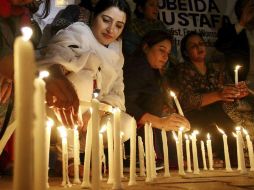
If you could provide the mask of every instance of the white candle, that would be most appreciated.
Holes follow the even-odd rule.
[[[113,170],[114,172],[113,166],[113,162],[114,164],[113,159],[113,132],[112,125],[110,120],[108,120],[107,123],[107,132],[108,148],[108,171],[109,169],[108,176],[109,174],[108,179],[107,183],[109,184],[112,184],[113,182]]]
[[[237,65],[236,64],[234,72],[235,74],[235,84],[238,84],[238,72],[241,66]]]
[[[170,91],[170,94],[173,98],[177,108],[179,114],[183,116],[184,115],[181,107],[177,97],[173,91]]]
[[[140,173],[140,176],[145,176],[145,171],[144,156],[144,148],[142,139],[139,135],[138,140],[139,156]]]
[[[254,159],[253,148],[253,144],[251,140],[250,141],[250,137],[246,129],[243,129],[244,134],[245,132],[246,138],[247,143],[248,151],[250,166],[250,171],[254,171]]]
[[[99,141],[99,124],[100,120],[99,115],[99,101],[95,98],[93,98],[92,101],[92,141],[92,176],[98,176],[92,178],[92,189],[100,189],[100,177],[99,179],[100,173],[100,160]]]
[[[243,142],[244,144],[241,131],[241,127],[236,127],[237,141],[239,149],[240,167],[241,165],[241,173],[247,173],[246,167],[245,165],[245,161],[243,147]]]
[[[113,185],[113,189],[120,189],[122,188],[121,179],[121,172],[120,168],[121,164],[120,155],[120,114],[121,112],[119,108],[114,108],[114,176]]]
[[[76,184],[80,184],[81,182],[79,177],[79,173],[80,157],[80,148],[79,137],[78,126],[74,126],[73,132],[74,138],[74,176],[73,183]]]
[[[92,122],[90,118],[87,125],[88,125],[86,135],[85,153],[84,162],[83,179],[81,186],[83,188],[90,188],[91,186],[90,179],[89,181],[90,173],[90,167],[91,157],[92,135]],[[89,110],[92,112],[92,109]]]
[[[239,146],[238,139],[236,133],[232,132],[233,135],[236,139],[237,153],[237,160],[238,166],[237,170],[241,170],[240,157],[239,150]]]
[[[146,165],[146,182],[151,182],[152,180],[151,170],[151,166],[150,161],[151,163],[150,156],[150,145],[149,140],[150,142],[149,137],[150,139],[149,125],[146,123],[144,127],[145,127],[145,149]]]
[[[58,130],[59,130],[62,141],[62,178],[63,178],[62,182],[62,186],[66,187],[71,185],[70,184],[68,174],[68,157],[67,140],[67,131],[65,127],[63,126],[59,127],[58,126]]]
[[[186,142],[185,140],[186,146],[186,150],[187,164],[187,172],[192,172],[191,165],[190,150],[190,142],[187,134],[185,134],[185,136]]]
[[[176,146],[177,155],[178,167],[178,172],[180,175],[180,160],[179,147],[179,143],[178,138],[175,132],[176,131],[172,131],[173,136],[175,140]]]
[[[178,131],[178,140],[179,144],[178,142],[179,150],[179,174],[181,175],[185,175],[184,169],[184,165],[183,150],[182,135],[182,133],[184,129],[183,127],[180,127]]]
[[[156,157],[156,153],[154,147],[154,141],[153,132],[152,123],[150,123],[149,126],[149,142],[150,146],[149,144],[150,150],[150,158],[151,162],[150,160],[151,168],[151,174],[152,178],[156,178],[157,174],[156,169],[156,163],[155,159]]]
[[[46,161],[46,165],[45,169],[46,173],[46,178],[47,188],[49,188],[48,178],[49,162],[50,145],[51,130],[52,126],[53,128],[54,122],[51,118],[48,118],[47,122],[46,131],[46,149],[47,153],[45,154],[47,154]]]
[[[34,161],[33,150],[33,146],[34,106],[33,96],[34,92],[34,83],[33,85],[36,70],[35,65],[35,59],[33,47],[32,43],[29,40],[32,34],[32,30],[22,28],[23,30],[23,37],[19,37],[15,39],[14,46],[14,76],[15,90],[14,101],[16,125],[15,138],[15,144],[14,177],[14,190],[24,189],[28,190],[33,189],[33,185],[34,181],[33,176],[33,165]]]
[[[193,131],[193,132],[191,136],[192,143],[192,147],[193,163],[193,171],[194,169],[193,173],[195,174],[199,174],[199,169],[198,158],[197,151],[196,140],[197,142],[196,136],[199,132],[197,130]]]
[[[165,129],[162,129],[161,132],[163,145],[164,165],[164,175],[165,177],[169,177],[170,176],[169,167],[168,151],[167,137]]]
[[[230,160],[229,153],[228,149],[227,136],[223,130],[217,127],[217,128],[219,131],[219,132],[223,134],[223,139],[224,151],[224,155],[225,161],[226,171],[232,171]]]
[[[130,177],[128,185],[135,185],[136,183],[136,133],[137,127],[136,122],[134,118],[132,118],[131,131],[130,143],[131,145],[130,150],[131,148],[130,153]]]
[[[205,148],[203,140],[200,141],[201,145],[201,150],[202,154],[203,166],[204,170],[207,170],[206,158],[205,153]]]
[[[99,135],[99,144],[100,148],[99,146],[100,152],[100,180],[102,180],[103,179],[102,168],[103,159],[104,153],[103,136],[103,135],[101,132]]]
[[[209,170],[214,170],[213,165],[213,158],[212,145],[210,137],[210,135],[208,132],[207,137],[207,142],[206,140],[207,148],[208,156],[209,166]]]
[[[48,170],[44,169],[48,169],[47,160],[47,156],[46,133],[46,115],[45,94],[45,82],[43,81],[43,77],[48,75],[48,71],[47,73],[46,71],[47,75],[44,75],[45,72],[40,72],[40,76],[34,80],[35,92],[34,96],[35,118],[35,127],[34,136],[36,137],[34,140],[34,156],[35,160],[34,165],[34,178],[35,176],[34,183],[34,188],[40,190],[44,190],[46,189],[48,184],[47,177]]]

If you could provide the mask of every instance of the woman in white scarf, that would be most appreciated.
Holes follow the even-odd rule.
[[[41,64],[55,64],[51,68],[53,72],[53,76],[46,80],[47,84],[47,101],[49,105],[55,107],[63,123],[68,126],[73,126],[76,113],[79,103],[71,104],[74,101],[65,101],[61,93],[72,93],[72,100],[76,99],[76,93],[79,101],[91,101],[94,90],[99,89],[100,91],[98,99],[99,101],[110,105],[114,107],[118,107],[120,110],[125,111],[125,106],[123,77],[123,73],[122,69],[124,60],[122,53],[122,42],[120,37],[125,27],[128,20],[130,11],[127,3],[123,0],[100,0],[95,8],[93,21],[90,27],[82,23],[78,22],[71,25],[65,29],[58,32],[53,38],[48,46],[45,50],[43,60],[40,61]],[[65,89],[56,90],[57,83],[56,79],[59,75],[62,80],[61,84]],[[127,126],[122,129],[126,133],[125,140],[129,137],[128,133],[130,126]],[[87,107],[81,107],[83,113],[87,111]],[[131,117],[126,114],[121,114],[125,117]],[[64,79],[65,75],[69,80]]]

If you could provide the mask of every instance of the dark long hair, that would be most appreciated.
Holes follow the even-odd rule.
[[[100,0],[96,5],[94,9],[94,18],[100,14],[102,12],[111,7],[115,7],[119,8],[119,10],[123,11],[126,15],[126,22],[123,31],[125,30],[127,25],[128,25],[130,19],[131,13],[129,5],[125,0]]]
[[[144,18],[144,15],[142,11],[140,11],[140,7],[141,9],[145,9],[144,8],[147,2],[147,0],[133,0],[136,5],[134,12],[134,14],[135,14],[137,18]]]
[[[184,60],[189,61],[189,58],[187,54],[187,47],[186,47],[188,39],[193,36],[199,36],[204,42],[204,40],[203,36],[199,33],[195,31],[192,31],[190,32],[183,37],[181,41],[181,47],[180,45],[181,54]]]
[[[249,0],[237,0],[235,4],[234,9],[236,16],[238,20],[239,21],[243,12],[243,8],[245,7],[246,3],[248,3]]]

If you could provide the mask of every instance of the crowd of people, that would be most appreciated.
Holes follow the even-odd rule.
[[[134,0],[136,6],[133,17],[128,3],[124,0],[82,0],[79,5],[70,5],[60,12],[50,26],[49,33],[43,33],[31,17],[37,11],[40,3],[44,3],[44,10],[40,19],[44,18],[49,14],[50,0],[34,1],[4,0],[0,7],[0,129],[0,139],[5,130],[15,117],[12,116],[13,104],[13,92],[15,85],[13,78],[13,45],[15,37],[20,34],[20,27],[24,25],[31,25],[35,34],[33,40],[35,49],[40,45],[37,61],[38,67],[47,65],[50,75],[46,80],[46,100],[49,114],[61,123],[70,128],[77,124],[80,130],[80,140],[84,142],[87,125],[90,115],[89,108],[80,105],[80,101],[90,101],[94,92],[99,92],[98,100],[102,103],[117,107],[121,110],[121,130],[125,132],[125,142],[129,137],[131,117],[135,118],[138,126],[137,131],[138,135],[144,138],[144,123],[152,123],[154,134],[155,148],[158,164],[163,160],[162,140],[160,133],[161,128],[167,131],[178,130],[183,125],[188,132],[191,128],[198,129],[203,134],[210,133],[215,139],[215,156],[218,161],[223,160],[223,151],[219,145],[222,140],[217,134],[217,125],[227,133],[231,133],[236,124],[241,124],[249,130],[251,136],[254,137],[254,131],[253,127],[254,119],[253,99],[249,93],[249,88],[254,90],[254,2],[250,0],[236,0],[235,9],[238,20],[237,24],[223,24],[219,31],[215,47],[225,55],[225,59],[217,63],[208,63],[206,57],[206,42],[200,33],[192,31],[185,35],[181,42],[181,54],[184,61],[176,64],[171,52],[175,49],[174,36],[170,35],[165,26],[158,18],[159,7],[158,0]],[[0,158],[0,172],[6,172],[12,156],[11,150],[7,147]],[[178,114],[168,94],[169,89],[174,89],[180,101],[185,116]],[[232,72],[237,61],[243,64],[239,74],[240,83],[234,84]],[[232,164],[236,164],[236,157],[235,142],[233,138],[228,138],[231,149]],[[173,59],[176,66],[174,76],[165,76],[171,73],[166,71]],[[102,123],[112,115],[101,111],[100,115]],[[250,106],[246,110],[240,110],[241,101]],[[47,34],[48,40],[41,42],[40,37]],[[165,78],[174,79],[174,81],[165,80]],[[176,160],[171,154],[171,159]]]

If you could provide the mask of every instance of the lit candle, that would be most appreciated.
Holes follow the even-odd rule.
[[[87,125],[88,125],[86,135],[85,153],[84,162],[83,179],[81,186],[83,188],[90,188],[91,186],[90,179],[89,181],[90,173],[90,169],[91,157],[92,135],[92,122],[90,118]],[[92,113],[92,108],[90,108],[90,112]]]
[[[246,169],[244,156],[243,145],[244,143],[241,131],[241,127],[236,127],[237,140],[239,149],[239,157],[240,155],[239,159],[240,157],[241,172],[242,174],[247,173],[247,170]]]
[[[136,133],[137,127],[136,122],[134,118],[132,118],[131,129],[131,134],[130,141],[131,145],[130,149],[131,147],[130,154],[130,177],[128,185],[135,185],[136,183]]]
[[[186,144],[186,150],[187,164],[187,172],[192,172],[191,165],[190,150],[190,144],[189,139],[187,134],[185,134],[185,136],[186,142],[185,140]]]
[[[123,144],[123,132],[120,132],[120,154],[121,168],[120,166],[121,170],[120,169],[121,173],[121,178],[124,178],[123,169],[123,153],[124,149]]]
[[[140,176],[145,176],[145,171],[144,156],[144,148],[142,139],[139,135],[138,140],[139,156],[140,172]]]
[[[165,129],[162,129],[161,132],[163,145],[164,165],[164,175],[165,177],[169,177],[170,176],[169,169],[169,163],[168,154],[168,150],[167,137]]]
[[[15,144],[14,177],[14,190],[23,189],[29,190],[34,188],[33,185],[34,181],[33,176],[33,165],[34,161],[33,150],[33,143],[34,109],[34,103],[33,99],[34,89],[34,83],[33,85],[36,70],[35,65],[35,59],[33,47],[32,43],[29,40],[32,34],[32,30],[27,27],[22,29],[23,37],[19,37],[15,39],[14,46],[14,76],[15,90],[14,101],[16,125],[15,138]],[[24,164],[29,163],[31,164]]]
[[[208,156],[209,166],[209,170],[214,170],[213,165],[213,157],[212,146],[209,132],[207,135],[207,142],[206,140],[207,148]]]
[[[35,179],[34,180],[35,189],[41,190],[40,189],[44,190],[46,189],[48,184],[47,177],[48,170],[45,170],[45,168],[48,169],[47,160],[47,156],[46,133],[46,115],[45,94],[45,83],[43,80],[43,78],[48,76],[49,73],[46,71],[42,71],[41,73],[40,71],[40,76],[34,80],[35,91],[34,96],[35,119],[35,127],[34,132],[36,137],[34,140],[34,159],[35,157],[34,166],[35,171],[34,175]]]
[[[76,184],[80,184],[81,182],[79,177],[79,173],[80,157],[80,148],[79,137],[78,126],[75,125],[73,130],[74,140],[74,176],[73,183]]]
[[[149,144],[150,139],[149,141],[150,138],[149,125],[146,123],[144,127],[145,127],[145,148],[146,164],[146,182],[150,182],[152,181],[151,168],[150,152],[151,148],[150,150],[150,142]]]
[[[92,106],[92,176],[98,176],[92,178],[92,189],[100,189],[100,177],[99,179],[100,173],[100,159],[99,140],[99,124],[100,120],[99,115],[99,101],[95,98],[99,95],[95,93],[94,92],[94,97],[91,104]]]
[[[229,153],[228,149],[227,136],[224,131],[217,126],[217,128],[219,131],[219,132],[223,134],[223,138],[224,152],[225,163],[226,167],[226,171],[232,171],[230,160]]]
[[[103,178],[102,169],[102,165],[104,153],[103,137],[103,135],[100,131],[99,138],[99,144],[100,148],[99,146],[100,152],[100,180],[104,179]]]
[[[179,174],[181,175],[185,175],[184,169],[184,165],[183,150],[182,135],[182,133],[184,129],[184,127],[180,127],[178,131],[178,138],[179,154]]]
[[[199,169],[198,158],[197,151],[196,140],[197,142],[196,135],[199,133],[196,129],[195,132],[194,130],[191,136],[192,144],[193,163],[193,171],[194,169],[193,173],[195,174],[199,174]]]
[[[173,137],[175,139],[176,147],[177,154],[178,168],[178,172],[180,175],[180,160],[179,147],[179,143],[178,138],[175,132],[176,131],[172,131]]]
[[[238,84],[238,72],[241,66],[237,65],[235,67],[234,73],[235,71],[235,84]]]
[[[99,139],[100,137],[99,141],[100,139],[100,166],[101,170],[100,175],[100,179],[103,180],[102,165],[103,163],[103,169],[105,174],[106,167],[105,169],[105,159],[104,148],[103,137],[103,133],[107,130],[107,126],[105,125],[103,125],[100,130],[100,134]]]
[[[121,179],[121,173],[120,166],[121,168],[120,151],[120,114],[121,112],[119,108],[114,108],[114,134],[113,132],[114,136],[114,176],[113,185],[113,189],[120,189],[122,188]]]
[[[202,154],[203,166],[204,170],[207,170],[206,158],[205,153],[205,148],[203,140],[200,141],[201,145],[201,150]]]
[[[246,129],[243,129],[244,134],[246,135],[246,139],[247,143],[248,151],[250,166],[250,171],[254,171],[254,159],[253,148],[253,144],[251,140],[250,141],[250,137]]]
[[[233,135],[236,139],[237,153],[237,160],[238,166],[237,170],[241,170],[240,156],[239,147],[238,139],[236,133],[232,132]]]
[[[170,94],[173,98],[177,108],[179,114],[183,116],[184,115],[181,107],[177,97],[173,91],[170,91]]]
[[[59,127],[58,128],[62,141],[62,176],[63,180],[62,182],[62,186],[67,187],[67,186],[71,186],[70,181],[69,183],[68,170],[68,157],[67,140],[67,131],[65,127],[63,126]]]
[[[151,162],[150,160],[151,168],[151,174],[152,178],[156,178],[157,174],[156,169],[156,163],[155,159],[156,157],[156,153],[154,147],[154,141],[153,132],[152,123],[150,123],[149,126],[149,134],[150,132],[149,138],[150,136],[149,140],[150,154],[150,158]]]
[[[108,120],[107,123],[107,133],[108,149],[108,171],[109,169],[108,176],[109,174],[108,179],[107,183],[109,184],[112,184],[113,182],[113,170],[114,172],[113,165],[114,164],[113,157],[113,132],[112,125],[110,120]]]
[[[48,177],[49,161],[50,145],[51,130],[52,126],[53,128],[54,122],[51,118],[48,118],[47,122],[46,131],[46,152],[47,150],[46,165],[45,169],[46,173],[46,178],[47,188],[49,188]]]

